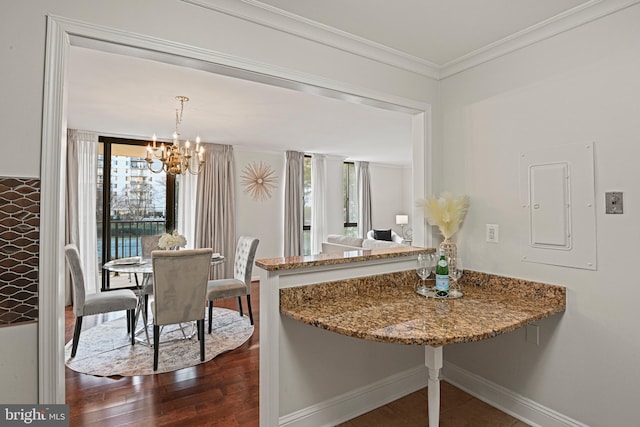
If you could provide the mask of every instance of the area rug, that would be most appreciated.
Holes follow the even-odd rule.
[[[165,327],[160,338],[158,370],[153,371],[153,347],[137,342],[133,347],[126,331],[126,318],[124,317],[101,324],[87,330],[82,331],[76,355],[71,359],[71,340],[65,346],[65,365],[74,371],[97,376],[124,376],[147,375],[173,371],[207,362],[221,354],[239,347],[250,338],[254,330],[247,316],[242,317],[235,311],[214,306],[213,317],[212,334],[208,334],[207,324],[205,319],[205,362],[200,362],[200,347],[196,336],[190,339],[184,339],[181,331],[175,326]],[[149,337],[153,342],[152,327],[149,327]],[[138,338],[145,337],[143,332]]]

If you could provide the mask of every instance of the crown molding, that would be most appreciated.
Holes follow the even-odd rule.
[[[442,65],[440,69],[440,80],[468,69],[560,34],[639,3],[640,0],[592,0],[546,20],[522,30],[502,39],[478,49]]]
[[[388,47],[263,3],[257,0],[181,0],[182,2],[205,8],[293,35],[398,68],[438,80],[446,78],[478,65],[505,55],[629,7],[638,4],[640,0],[592,0],[460,57],[442,64],[431,62]]]
[[[354,35],[254,0],[180,0],[186,3],[205,8],[286,33],[300,37],[307,40],[341,50],[401,69],[417,73],[433,79],[439,79],[439,65]]]

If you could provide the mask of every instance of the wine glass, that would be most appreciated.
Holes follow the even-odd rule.
[[[426,253],[418,254],[417,260],[416,271],[418,275],[422,280],[416,284],[416,291],[421,294],[425,295],[428,289],[426,285],[426,280],[430,275],[432,273],[435,266],[435,259],[434,254]]]
[[[449,270],[449,275],[453,281],[453,285],[450,293],[450,297],[456,298],[462,296],[461,286],[459,280],[463,274],[463,268],[461,259],[457,255],[453,255],[448,258]]]

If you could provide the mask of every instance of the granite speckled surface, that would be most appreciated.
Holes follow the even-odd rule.
[[[290,288],[280,290],[280,310],[282,314],[308,324],[345,335],[373,341],[420,345],[440,346],[453,343],[483,340],[518,328],[535,321],[565,311],[567,290],[563,287],[466,270],[461,280],[464,297],[457,299],[441,299],[427,298],[414,292],[413,287],[418,278],[414,270]]]
[[[404,246],[402,247],[373,249],[369,250],[357,250],[340,253],[331,253],[305,256],[301,256],[270,258],[259,259],[255,261],[255,265],[268,271],[285,270],[289,270],[308,267],[343,264],[358,261],[363,261],[379,259],[385,259],[403,256],[409,256],[421,253],[435,253],[435,249],[431,248],[424,248],[418,247]]]

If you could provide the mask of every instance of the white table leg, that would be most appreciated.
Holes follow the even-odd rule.
[[[425,346],[425,364],[428,369],[428,407],[429,427],[439,427],[440,398],[440,371],[443,365],[442,347],[437,347]]]

